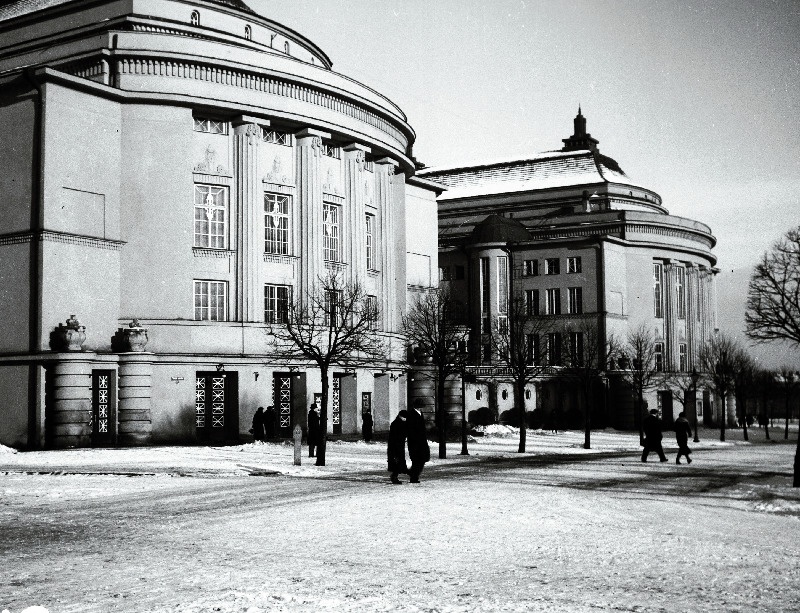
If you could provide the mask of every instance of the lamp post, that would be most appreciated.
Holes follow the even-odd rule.
[[[461,372],[461,389],[462,393],[461,404],[461,415],[462,419],[461,430],[461,437],[462,447],[460,455],[469,455],[467,447],[467,430],[466,407],[466,383],[474,383],[476,379],[475,375],[467,373],[465,369]]]
[[[695,426],[693,442],[699,442],[698,430],[699,424],[699,419],[697,411],[697,384],[699,380],[700,375],[694,366],[691,375],[690,375],[692,383],[693,393],[694,410],[695,418]]]

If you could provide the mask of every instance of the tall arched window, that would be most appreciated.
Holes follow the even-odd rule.
[[[200,15],[198,11],[193,11],[191,14],[191,18],[190,20],[192,25],[197,26],[201,25],[200,24]]]
[[[245,38],[248,40],[252,40],[252,30],[250,25],[245,25],[244,34]]]
[[[476,395],[475,393],[476,400],[481,400],[482,398],[482,393],[480,389],[479,389],[477,390],[476,391]]]

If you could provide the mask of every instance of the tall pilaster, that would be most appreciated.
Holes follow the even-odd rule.
[[[300,280],[298,289],[304,297],[312,292],[318,277],[324,276],[322,248],[323,214],[321,165],[322,147],[322,137],[330,137],[327,133],[307,128],[296,133],[298,202],[300,246],[300,252],[302,259],[300,263]]]
[[[395,276],[396,272],[395,257],[405,257],[404,253],[398,254],[394,239],[394,204],[393,183],[397,162],[389,158],[382,158],[376,162],[380,173],[377,185],[376,200],[378,204],[380,220],[380,262],[382,295],[380,301],[385,330],[391,332],[397,329]]]
[[[237,321],[263,321],[263,268],[262,263],[264,247],[263,197],[258,175],[258,155],[261,132],[259,127],[252,118],[241,117],[234,121],[234,166],[237,226],[236,244],[237,280]]]
[[[691,370],[692,366],[696,364],[696,359],[697,331],[699,323],[698,316],[698,285],[699,281],[698,268],[690,263],[686,264],[686,299],[687,303],[686,314],[686,323],[687,369]]]
[[[665,299],[664,303],[665,307],[665,322],[664,331],[665,340],[664,352],[665,370],[672,370],[674,362],[672,356],[677,334],[676,321],[677,314],[676,309],[675,286],[675,265],[668,260],[664,265]]]
[[[365,223],[365,211],[364,207],[365,193],[364,185],[365,177],[365,153],[370,151],[369,147],[354,143],[344,147],[345,157],[345,192],[349,233],[344,234],[350,238],[345,245],[346,253],[345,261],[349,263],[347,280],[351,283],[357,283],[363,287],[365,279],[366,264]]]

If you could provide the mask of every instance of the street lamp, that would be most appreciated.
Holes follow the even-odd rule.
[[[695,419],[695,428],[693,442],[700,442],[698,435],[699,418],[697,412],[697,384],[700,378],[700,374],[699,374],[694,366],[692,372],[690,376],[692,381],[694,409]]]

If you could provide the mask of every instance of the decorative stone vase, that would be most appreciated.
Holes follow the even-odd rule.
[[[134,318],[127,328],[123,328],[123,337],[126,351],[133,352],[143,352],[148,340],[147,330],[141,326],[138,320]]]
[[[66,351],[81,351],[86,338],[85,330],[85,326],[81,325],[74,314],[66,321],[66,324],[61,324],[56,328],[55,333],[60,349]]]

